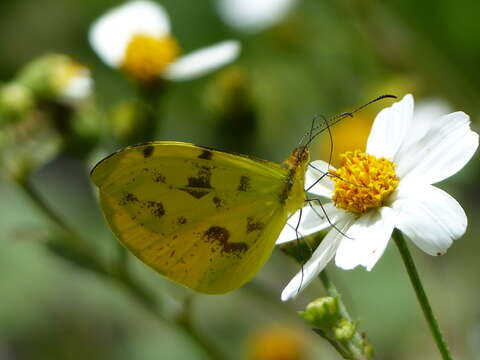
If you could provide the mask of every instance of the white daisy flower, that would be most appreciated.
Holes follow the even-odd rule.
[[[90,44],[101,59],[109,66],[121,69],[134,78],[142,82],[146,82],[159,78],[176,81],[193,79],[216,69],[233,61],[239,54],[240,46],[238,41],[225,41],[196,51],[179,58],[180,49],[176,39],[171,35],[169,18],[166,12],[159,4],[145,0],[138,0],[129,2],[111,10],[96,21],[90,28],[89,37]]]
[[[342,155],[342,167],[334,170],[327,162],[313,161],[306,174],[306,187],[310,193],[331,200],[324,205],[325,214],[319,204],[303,207],[298,232],[303,237],[334,225],[299,273],[290,282],[282,293],[282,300],[292,299],[317,276],[334,256],[336,265],[344,269],[352,269],[360,265],[370,271],[382,255],[395,228],[397,228],[421,249],[430,255],[436,256],[444,254],[453,241],[464,235],[467,224],[465,212],[456,200],[442,190],[432,185],[451,176],[463,168],[476,151],[479,141],[478,134],[471,130],[469,116],[462,112],[456,112],[432,118],[426,111],[422,111],[420,116],[414,115],[414,102],[412,95],[406,95],[402,100],[383,110],[376,117],[368,139],[366,151],[355,150]],[[299,217],[299,211],[288,222],[277,243],[283,243],[297,238],[295,230]],[[435,107],[429,114],[437,114]]]
[[[220,16],[225,23],[240,31],[252,33],[258,32],[267,28],[282,20],[294,6],[297,0],[217,0],[216,4]]]

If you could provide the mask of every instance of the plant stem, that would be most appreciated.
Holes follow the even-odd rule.
[[[351,354],[348,350],[344,349],[343,344],[339,343],[336,339],[334,339],[330,336],[323,330],[322,329],[314,328],[313,331],[319,335],[331,344],[332,348],[333,346],[337,352],[345,359],[351,360],[355,360],[355,358],[352,359]]]
[[[345,305],[342,300],[339,292],[334,284],[329,277],[325,268],[319,275],[321,281],[329,296],[337,299],[338,306],[339,312],[342,318],[344,318],[353,323],[355,322],[350,315]],[[353,359],[367,359],[364,354],[364,339],[360,333],[356,330],[351,340],[346,344],[351,354],[355,356]]]
[[[429,327],[438,349],[440,352],[444,360],[452,360],[453,358],[450,353],[447,344],[444,339],[424,289],[409,250],[403,236],[399,230],[394,230],[393,237],[401,255],[403,261],[406,267],[411,282]]]
[[[92,247],[90,247],[88,243],[82,239],[80,235],[75,232],[65,221],[52,210],[45,200],[41,197],[30,183],[26,180],[19,183],[20,187],[39,209],[46,214],[48,218],[60,228],[68,236],[66,240],[70,241],[70,245],[72,246],[74,251],[78,252],[82,256],[86,257],[90,261],[98,267],[96,268],[102,272],[107,272],[108,270],[96,253]]]
[[[27,180],[19,183],[20,187],[38,208],[45,213],[50,220],[54,223],[68,236],[66,237],[78,255],[87,259],[90,263],[94,264],[99,274],[105,275],[114,280],[123,287],[148,311],[161,320],[168,321],[158,309],[155,298],[150,292],[143,288],[132,278],[131,274],[123,261],[121,261],[120,266],[109,266],[102,261],[96,254],[95,250],[60,217],[52,210],[44,199],[40,196],[32,185]],[[219,360],[223,358],[212,344],[205,339],[200,332],[195,329],[189,316],[183,316],[181,321],[176,321],[172,323],[186,334],[213,360]]]
[[[320,329],[318,328],[312,329],[318,334],[330,343],[344,359],[351,360],[367,360],[372,358],[373,350],[365,334],[360,333],[357,329],[357,322],[353,320],[343,302],[340,294],[336,287],[329,277],[325,269],[318,276],[329,296],[336,299],[338,308],[338,312],[341,318],[346,320],[355,327],[354,335],[347,340],[338,340],[332,332],[333,328],[328,328]],[[302,248],[298,242],[295,244],[285,244],[279,248],[287,255],[292,257],[299,263],[303,263]],[[315,239],[317,245],[320,239]]]

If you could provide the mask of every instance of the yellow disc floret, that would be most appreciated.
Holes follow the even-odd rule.
[[[122,67],[133,78],[142,82],[148,82],[157,78],[167,66],[175,60],[179,54],[179,47],[175,39],[169,36],[158,38],[148,35],[138,34],[133,36],[127,47]]]
[[[341,155],[341,167],[335,171],[329,171],[332,175],[331,178],[335,183],[334,193],[332,200],[336,206],[355,213],[362,214],[373,208],[377,208],[382,206],[387,198],[398,186],[399,180],[394,171],[395,164],[389,160],[383,157],[379,158],[358,150],[347,152]]]

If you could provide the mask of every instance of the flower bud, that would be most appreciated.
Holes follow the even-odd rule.
[[[31,90],[34,96],[40,100],[47,101],[56,101],[68,104],[73,104],[90,96],[92,91],[92,81],[88,68],[78,63],[68,56],[60,54],[48,54],[34,60],[25,67],[18,76],[17,81]]]
[[[4,84],[0,89],[0,126],[4,125],[7,123],[19,120],[34,108],[34,99],[29,89],[21,84],[15,83]]]
[[[340,318],[337,299],[329,296],[317,299],[312,302],[308,304],[304,312],[300,312],[299,315],[312,325],[319,328],[325,328],[330,327],[335,324]]]
[[[341,318],[333,329],[334,334],[336,339],[340,341],[346,341],[350,340],[353,336],[355,332],[356,328],[356,325],[348,320],[344,318]]]
[[[23,182],[31,173],[45,164],[57,155],[61,147],[61,139],[56,132],[48,119],[39,113],[33,112],[20,121],[1,127],[0,132],[0,177],[15,182]]]

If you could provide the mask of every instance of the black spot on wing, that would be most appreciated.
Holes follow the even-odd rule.
[[[221,246],[221,252],[230,254],[239,255],[246,252],[248,249],[248,245],[243,242],[228,242],[230,235],[229,231],[225,228],[217,226],[213,226],[204,232],[203,236],[206,241],[210,243],[214,242]]]
[[[210,160],[212,159],[213,153],[211,151],[204,149],[200,155],[198,157],[199,159]]]
[[[161,202],[151,201],[146,201],[145,204],[146,207],[151,210],[152,215],[157,216],[155,217],[161,218],[164,214],[165,216],[165,210],[163,205]]]
[[[154,170],[152,173],[152,179],[154,182],[161,183],[165,183],[166,181],[166,177],[157,170]]]
[[[138,200],[138,199],[134,194],[130,193],[126,193],[125,196],[125,201],[130,202],[137,202]]]
[[[223,200],[216,196],[212,198],[212,200],[215,205],[217,209],[222,207],[224,202],[223,201]]]
[[[147,146],[142,150],[144,158],[148,158],[149,157],[153,154],[154,150],[154,146],[150,145],[148,146]]]
[[[237,188],[238,191],[246,192],[247,191],[250,189],[250,185],[251,179],[247,176],[242,176],[241,175],[239,184]]]
[[[210,192],[210,190],[204,190],[194,189],[186,187],[182,187],[184,188],[177,188],[178,190],[183,191],[187,193],[197,199],[199,199],[209,194]]]
[[[246,229],[248,234],[249,233],[255,231],[261,230],[263,229],[265,225],[263,222],[256,220],[252,217],[247,217],[247,224]]]
[[[189,177],[188,180],[188,187],[201,188],[206,188],[210,189],[212,188],[210,183],[211,175],[211,170],[208,166],[203,166],[199,168],[199,169],[196,177]]]
[[[128,192],[125,192],[123,195],[122,199],[119,201],[119,205],[124,206],[128,203],[138,202],[139,201],[137,197],[132,193]]]
[[[179,216],[177,219],[177,223],[182,225],[187,223],[187,219],[183,216]]]

